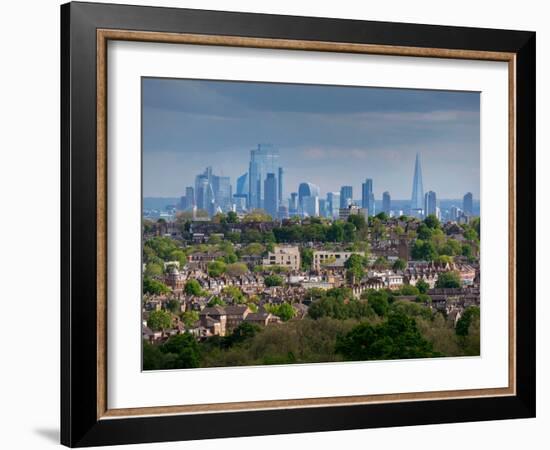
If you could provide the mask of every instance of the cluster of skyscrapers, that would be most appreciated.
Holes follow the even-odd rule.
[[[319,186],[309,182],[300,183],[296,192],[291,192],[287,198],[284,191],[284,170],[279,161],[279,152],[272,144],[259,144],[256,148],[251,150],[248,171],[236,179],[236,190],[233,194],[229,176],[213,174],[212,167],[208,167],[195,177],[195,185],[187,187],[180,201],[180,209],[195,211],[199,209],[206,211],[209,216],[230,211],[241,213],[256,209],[263,209],[275,219],[283,219],[293,216],[307,217],[316,216],[338,218],[349,214],[348,210],[355,210],[370,216],[377,214],[372,178],[365,179],[361,186],[361,201],[354,200],[352,185],[341,186],[340,192],[328,192],[325,198],[321,198]],[[432,215],[442,218],[435,191],[424,192],[420,154],[416,154],[410,207],[405,210],[392,210],[391,194],[386,190],[382,195],[382,211],[390,216],[407,214],[420,218]],[[467,192],[463,200],[463,210],[453,206],[449,214],[451,220],[458,220],[462,217],[467,217],[473,215],[473,195]]]

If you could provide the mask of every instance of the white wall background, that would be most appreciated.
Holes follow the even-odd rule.
[[[59,174],[59,0],[28,0],[24,2],[7,2],[2,6],[0,92],[0,200],[0,269],[2,314],[0,318],[2,342],[0,358],[0,447],[40,449],[57,445],[59,435]],[[550,31],[545,3],[535,0],[488,2],[465,0],[457,3],[434,0],[396,0],[384,2],[276,0],[263,1],[243,0],[146,1],[134,0],[130,3],[212,9],[467,26],[532,30],[537,32],[537,183],[538,191],[537,240],[538,280],[544,279],[543,256],[549,249],[549,235],[543,227],[550,218],[543,193],[550,192],[549,176],[544,177],[550,168],[550,135],[548,131],[550,88],[544,81],[550,79]],[[550,341],[550,328],[543,323],[550,312],[546,294],[540,282],[537,289],[538,305],[538,415],[537,419],[294,435],[134,446],[138,448],[234,449],[329,448],[348,446],[379,448],[438,449],[491,448],[506,449],[547,447],[550,422],[550,390],[547,381],[550,371],[550,358],[546,343]]]

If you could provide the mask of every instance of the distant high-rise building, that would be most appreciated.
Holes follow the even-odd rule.
[[[433,191],[429,191],[425,194],[424,211],[425,216],[432,215],[433,215],[437,216],[436,212],[437,206],[437,202],[436,193]]]
[[[214,194],[215,207],[223,212],[227,212],[231,209],[232,201],[232,190],[230,182],[230,177],[226,176],[212,176],[212,182]]]
[[[458,219],[462,216],[462,212],[463,213],[461,209],[455,206],[452,206],[450,210],[450,213],[449,217],[451,221],[458,221]]]
[[[185,190],[185,196],[187,199],[188,207],[191,207],[195,205],[195,198],[194,189],[192,186],[188,186]]]
[[[289,209],[288,207],[283,205],[279,205],[278,212],[278,218],[281,220],[288,219],[289,217]]]
[[[385,213],[389,215],[390,214],[391,206],[391,197],[389,192],[387,191],[386,190],[383,194],[383,198],[382,202],[383,204],[382,208]]]
[[[305,182],[300,183],[298,190],[298,206],[299,212],[303,213],[306,212],[304,203],[303,199],[307,197],[319,197],[319,191],[320,193],[319,187],[311,183]]]
[[[314,195],[312,196],[304,196],[302,199],[302,213],[305,217],[306,215],[310,217],[319,216],[319,195]]]
[[[319,205],[319,215],[322,217],[327,217],[328,213],[327,212],[327,200],[325,199],[321,199],[321,197],[318,201]]]
[[[342,186],[340,190],[340,208],[346,208],[352,204],[353,202],[353,190],[352,186]]]
[[[279,204],[282,204],[283,200],[284,188],[284,170],[281,166],[278,169],[278,200]]]
[[[373,190],[373,180],[369,178],[362,184],[362,201],[361,205],[363,209],[367,209],[369,215],[375,215],[375,202]]]
[[[332,218],[334,218],[338,217],[339,213],[340,201],[340,193],[338,192],[328,192],[327,195],[327,215]]]
[[[290,195],[289,204],[289,214],[293,215],[297,213],[298,211],[298,200],[297,202],[298,197],[298,193],[293,191]]]
[[[197,208],[206,211],[210,215],[214,215],[215,205],[215,196],[213,188],[213,180],[212,167],[207,167],[203,173],[196,176],[195,181],[195,199]]]
[[[275,219],[278,213],[278,192],[276,175],[273,173],[267,173],[264,183],[264,191],[265,195],[264,202],[264,207],[265,211]]]
[[[251,150],[250,155],[250,159],[248,175],[249,181],[249,201],[248,203],[250,208],[263,208],[264,196],[264,183],[267,173],[273,173],[276,180],[279,170],[279,151],[270,144],[258,144],[256,149]],[[278,186],[277,179],[276,186]]]
[[[473,214],[473,195],[470,191],[464,195],[463,200],[463,209],[464,213],[468,216],[472,216]]]
[[[248,195],[249,187],[248,172],[244,173],[244,174],[237,178],[236,183],[236,192],[233,196],[237,211],[242,212],[248,209]]]
[[[422,174],[420,155],[421,154],[417,153],[415,163],[411,201],[411,214],[414,216],[421,217],[423,214],[423,210],[424,196]]]

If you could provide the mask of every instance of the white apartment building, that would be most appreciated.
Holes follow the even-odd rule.
[[[355,252],[333,251],[315,251],[313,254],[313,270],[320,270],[323,266],[332,267],[342,267],[349,257],[353,254],[357,254],[364,257],[364,252]]]
[[[275,265],[280,266],[287,267],[292,270],[299,270],[301,265],[300,251],[298,246],[275,246],[273,252],[269,252],[267,258],[264,258],[262,263],[264,266]]]

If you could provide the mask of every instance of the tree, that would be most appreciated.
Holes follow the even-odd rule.
[[[226,272],[229,276],[236,277],[241,276],[248,272],[248,268],[246,264],[238,262],[236,262],[231,264],[227,264],[226,268]]]
[[[184,286],[184,292],[189,295],[193,295],[198,296],[202,295],[202,290],[201,286],[198,281],[194,279],[187,280]]]
[[[426,340],[422,336],[416,325],[416,321],[398,310],[389,315],[388,320],[378,325],[373,325],[369,323],[363,323],[355,327],[345,335],[337,338],[336,351],[341,354],[348,360],[378,360],[420,358],[439,356],[433,349],[432,345]]]
[[[436,216],[432,214],[433,215],[428,215],[424,220],[424,224],[431,229],[436,229],[440,228],[440,223],[439,219]]]
[[[170,292],[170,288],[163,283],[157,280],[152,279],[147,276],[143,278],[143,293],[145,294],[158,295],[165,294]]]
[[[350,214],[348,218],[348,222],[354,225],[357,230],[361,230],[367,227],[367,223],[363,214]]]
[[[161,346],[161,351],[166,354],[170,353],[176,355],[174,368],[195,368],[199,366],[200,360],[200,352],[198,344],[193,336],[189,333],[185,333],[170,337],[166,343]]]
[[[386,212],[382,211],[376,215],[376,219],[377,218],[383,222],[387,222],[389,218]]]
[[[226,270],[226,264],[222,261],[213,261],[208,264],[208,275],[215,278],[220,277]]]
[[[378,316],[385,316],[389,308],[389,304],[388,297],[387,293],[383,291],[376,291],[372,290],[367,294],[368,304]]]
[[[162,275],[163,271],[163,267],[162,265],[157,263],[150,262],[146,264],[145,275],[149,277],[153,277]]]
[[[422,294],[426,294],[430,286],[429,285],[425,280],[421,279],[420,280],[416,282],[416,286],[420,293]]]
[[[417,239],[414,244],[412,249],[411,254],[414,260],[423,260],[430,261],[434,260],[437,256],[437,252],[434,245],[431,241],[424,241],[420,239]]]
[[[265,247],[261,244],[257,242],[254,242],[247,245],[247,246],[242,249],[242,254],[252,256],[258,256],[262,254],[265,250]]]
[[[408,296],[415,295],[415,296],[420,294],[420,292],[418,288],[414,286],[410,285],[403,285],[400,290],[401,291],[401,295]]]
[[[343,226],[344,238],[344,242],[352,242],[355,240],[356,228],[354,224],[349,222],[345,222]]]
[[[242,303],[244,299],[244,295],[240,288],[239,288],[235,286],[226,286],[222,291],[224,295],[226,295],[232,298],[235,303]]]
[[[189,310],[182,313],[181,318],[186,327],[190,328],[191,327],[199,320],[199,315],[198,311],[190,310]]]
[[[233,211],[229,211],[227,214],[226,221],[231,224],[238,223],[239,221],[239,219],[237,213]]]
[[[422,240],[427,241],[431,240],[432,234],[432,229],[427,226],[426,224],[422,223],[421,223],[417,230],[417,234],[418,238]]]
[[[292,306],[288,303],[282,303],[282,304],[275,306],[270,307],[269,310],[271,313],[277,316],[284,322],[285,322],[291,319],[295,316],[296,312]]]
[[[400,258],[398,258],[394,263],[392,267],[394,271],[402,271],[406,269],[407,267],[407,262]]]
[[[303,247],[300,249],[301,257],[301,265],[304,270],[309,270],[312,268],[313,258],[313,250],[308,248]]]
[[[233,330],[232,334],[225,338],[223,343],[225,347],[230,347],[244,342],[253,339],[256,335],[262,331],[261,326],[247,322],[243,322]]]
[[[344,240],[344,228],[342,222],[338,221],[336,221],[327,229],[326,236],[327,240],[331,242],[343,242]]]
[[[277,275],[269,275],[264,278],[264,283],[267,287],[282,286],[283,284],[283,278]]]
[[[457,322],[456,326],[455,331],[458,336],[467,336],[469,333],[470,327],[474,320],[479,320],[480,316],[480,308],[475,306],[470,307],[466,308],[463,314]]]
[[[216,296],[214,296],[207,304],[208,307],[221,306],[226,306],[226,304],[223,300]]]
[[[243,220],[243,222],[271,222],[272,220],[271,216],[268,214],[262,209],[254,209],[247,214],[246,214]]]
[[[170,313],[166,311],[161,310],[157,310],[151,312],[147,321],[147,324],[150,329],[154,331],[159,331],[171,328],[172,322],[172,317]]]
[[[161,352],[159,347],[150,343],[146,341],[143,341],[143,370],[159,370],[164,368],[164,354]]]
[[[344,266],[347,270],[346,272],[346,276],[349,282],[355,281],[358,282],[362,279],[364,273],[363,262],[363,257],[358,254],[353,254],[345,261]]]
[[[448,272],[444,272],[439,274],[438,279],[435,286],[438,288],[458,288],[462,286],[461,278],[458,272],[454,271],[450,271]]]

